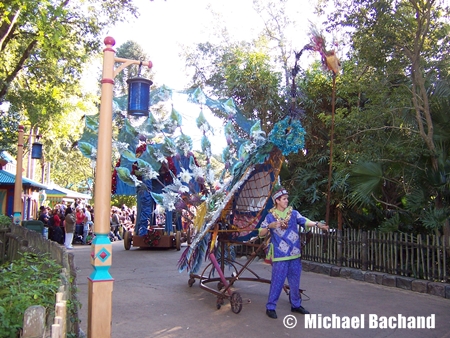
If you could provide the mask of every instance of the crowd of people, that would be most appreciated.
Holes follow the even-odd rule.
[[[122,240],[124,231],[128,231],[133,232],[136,219],[136,207],[131,208],[123,204],[121,208],[113,206],[111,209],[111,216],[110,218],[111,230],[109,234],[110,241]]]
[[[40,206],[40,213],[39,218],[49,230],[48,238],[64,246],[68,249],[72,249],[74,244],[78,244],[87,245],[91,244],[94,237],[94,208],[90,205],[82,202],[78,199],[69,205],[63,200],[52,208],[44,206]],[[115,207],[111,207],[110,228],[109,237],[111,241],[122,240],[124,230],[133,231],[136,215],[136,207],[129,208],[124,204],[121,208]]]
[[[52,208],[44,206],[40,206],[40,214],[38,219],[43,222],[45,226],[49,229],[48,235],[49,239],[63,245],[68,249],[73,248],[73,244],[91,244],[93,238],[94,228],[94,210],[92,206],[83,203],[79,198],[69,205],[63,200]]]

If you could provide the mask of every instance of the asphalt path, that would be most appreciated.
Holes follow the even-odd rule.
[[[217,296],[211,292],[200,288],[198,278],[190,287],[188,272],[178,273],[177,263],[185,247],[178,251],[174,249],[142,249],[134,247],[126,251],[121,240],[113,243],[112,265],[110,272],[114,280],[112,299],[112,338],[181,337],[378,337],[450,337],[450,299],[347,279],[309,272],[302,272],[301,287],[305,294],[302,305],[316,316],[316,325],[334,325],[330,328],[308,328],[305,316],[291,313],[288,296],[282,292],[277,308],[278,319],[270,319],[264,313],[270,284],[254,281],[236,281],[231,288],[242,297],[242,309],[237,315],[232,311],[229,299],[225,299],[224,304],[217,310]],[[77,270],[78,298],[82,305],[80,312],[81,329],[87,333],[88,293],[88,277],[93,271],[90,261],[90,246],[75,246],[73,250]],[[424,317],[433,328],[389,328],[389,323],[395,326],[400,314],[405,317],[406,325],[418,317]],[[248,267],[262,279],[270,279],[271,266],[256,258]],[[225,274],[228,278],[233,271],[226,268]],[[217,289],[217,283],[208,283],[212,288]],[[238,262],[245,263],[247,258],[238,258]],[[385,316],[387,328],[382,327]],[[310,316],[309,326],[314,324]],[[242,276],[251,276],[247,271]],[[346,325],[357,327],[341,328]],[[208,265],[204,262],[202,269]]]

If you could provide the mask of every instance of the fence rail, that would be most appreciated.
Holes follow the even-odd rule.
[[[450,272],[450,261],[449,256],[450,248],[449,241],[444,236],[403,234],[399,233],[383,233],[376,231],[366,231],[351,229],[329,233],[314,233],[308,245],[303,250],[302,259],[341,266],[382,272],[421,279],[445,282],[449,282]]]

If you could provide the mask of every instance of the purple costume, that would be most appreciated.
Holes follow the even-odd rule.
[[[298,308],[302,305],[299,291],[301,271],[302,267],[300,258],[301,256],[299,230],[299,226],[304,227],[307,219],[301,215],[298,211],[292,210],[288,223],[288,227],[285,229],[278,228],[274,229],[269,229],[271,236],[271,240],[269,248],[268,258],[272,260],[272,275],[268,300],[266,307],[269,310],[276,310],[276,305],[284,285],[287,277],[290,290],[290,299],[292,308]],[[267,228],[270,223],[278,221],[271,211],[267,215],[260,228]]]

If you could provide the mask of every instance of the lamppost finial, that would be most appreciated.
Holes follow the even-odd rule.
[[[115,39],[113,37],[109,36],[107,36],[104,40],[104,44],[107,46],[114,46],[115,44]]]

